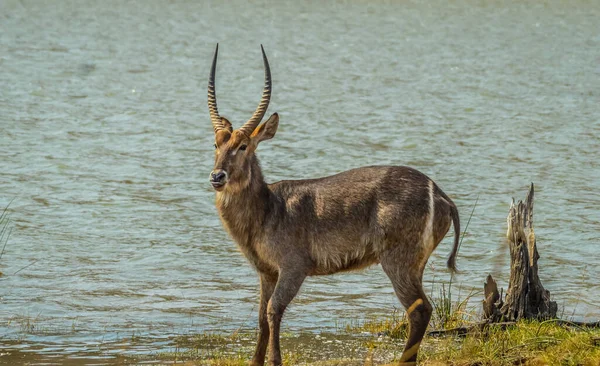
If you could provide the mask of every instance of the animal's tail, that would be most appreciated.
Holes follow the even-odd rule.
[[[454,228],[454,244],[451,252],[448,259],[447,263],[447,267],[454,273],[457,271],[456,266],[456,259],[458,252],[460,244],[460,220],[458,210],[455,204],[451,203],[450,210]]]

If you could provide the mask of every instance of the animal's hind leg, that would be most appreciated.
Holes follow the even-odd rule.
[[[381,261],[382,268],[390,279],[393,285],[396,294],[402,304],[406,309],[409,322],[409,333],[405,348],[399,362],[404,365],[412,365],[416,364],[418,350],[430,320],[432,312],[432,307],[425,294],[422,287],[422,279],[423,267],[418,264],[417,261],[407,261],[406,257],[401,258],[400,254],[406,255],[406,253],[400,253],[396,255],[391,254],[383,257]]]

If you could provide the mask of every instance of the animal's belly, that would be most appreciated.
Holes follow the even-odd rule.
[[[356,240],[343,242],[339,240],[330,240],[332,241],[316,242],[311,247],[311,257],[316,266],[310,275],[324,275],[331,274],[342,271],[347,271],[363,269],[371,265],[379,263],[379,245],[369,240]]]
[[[362,258],[359,260],[351,260],[342,264],[344,265],[340,267],[335,265],[322,266],[322,265],[315,267],[309,274],[309,276],[315,276],[328,275],[340,272],[352,271],[364,269],[372,265],[380,263],[377,258]]]

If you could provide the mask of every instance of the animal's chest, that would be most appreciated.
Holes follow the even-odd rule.
[[[276,274],[278,270],[274,260],[269,254],[263,245],[259,242],[254,242],[245,244],[237,243],[240,250],[253,267],[255,267],[259,272]]]
[[[230,223],[230,221],[223,220],[224,225],[239,249],[253,267],[260,272],[267,273],[273,273],[277,272],[277,267],[271,252],[265,244],[261,235],[246,227],[240,227],[239,222],[237,225]]]

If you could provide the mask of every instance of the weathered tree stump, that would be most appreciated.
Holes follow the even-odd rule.
[[[509,242],[511,261],[511,270],[508,288],[504,302],[498,292],[497,286],[490,274],[484,287],[484,316],[491,322],[505,321],[515,321],[521,319],[541,319],[556,318],[557,306],[556,302],[550,300],[550,292],[544,289],[538,275],[538,264],[539,254],[537,250],[535,234],[533,228],[533,209],[534,187],[532,183],[525,202],[519,201],[516,206],[513,200],[511,204],[507,221],[508,226],[507,235]]]

